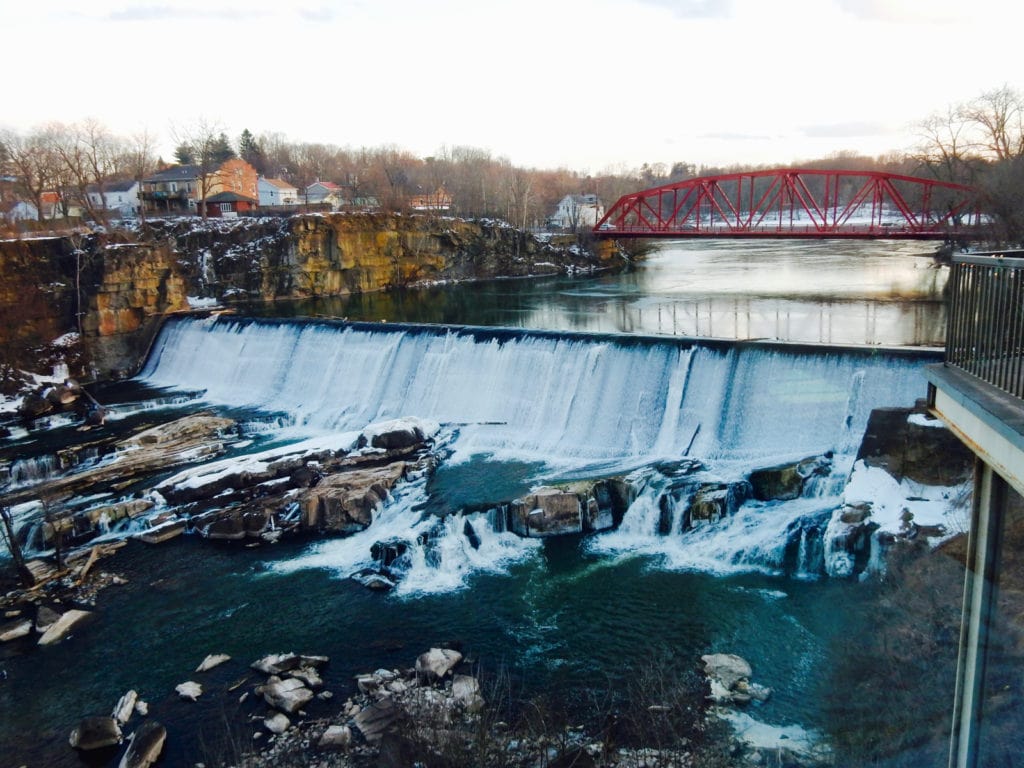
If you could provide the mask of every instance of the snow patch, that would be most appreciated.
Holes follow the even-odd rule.
[[[907,423],[919,426],[933,428],[945,428],[945,424],[942,420],[928,416],[927,414],[913,413],[907,417]]]
[[[869,504],[871,508],[871,520],[879,525],[881,530],[895,534],[900,532],[904,522],[903,518],[905,511],[913,514],[913,522],[920,526],[942,526],[948,531],[956,531],[963,528],[962,511],[954,508],[951,500],[958,495],[959,486],[935,486],[918,483],[906,478],[899,482],[882,468],[868,466],[862,461],[857,461],[844,492],[844,502],[849,505]]]

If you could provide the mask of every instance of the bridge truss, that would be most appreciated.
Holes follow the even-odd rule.
[[[622,196],[593,228],[598,237],[622,238],[751,237],[794,238],[875,238],[956,240],[978,231],[981,226],[977,191],[972,187],[883,172],[832,170],[780,169],[695,178]]]

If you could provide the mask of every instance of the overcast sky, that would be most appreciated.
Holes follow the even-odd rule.
[[[1024,4],[1014,0],[474,0],[52,0],[0,0],[0,33],[6,66],[0,98],[0,125],[24,130],[51,120],[70,122],[93,116],[123,135],[146,127],[161,135],[169,153],[173,125],[185,126],[201,118],[221,123],[233,139],[243,130],[283,132],[288,138],[357,147],[395,144],[427,157],[444,145],[473,145],[527,167],[562,167],[594,172],[660,162],[787,164],[847,149],[874,155],[912,147],[914,121],[1005,84],[1024,90],[1024,60],[1019,56]]]

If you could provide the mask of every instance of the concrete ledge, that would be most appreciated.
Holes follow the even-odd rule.
[[[961,370],[943,365],[925,366],[924,372],[929,384],[929,406],[971,450],[990,466],[1020,493],[1024,494],[1024,402]]]

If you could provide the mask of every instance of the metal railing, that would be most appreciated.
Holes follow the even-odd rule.
[[[959,255],[954,256],[950,280],[950,302],[946,346],[946,364],[960,369],[1015,397],[1024,399],[1024,251],[1008,251],[1003,253]]]

